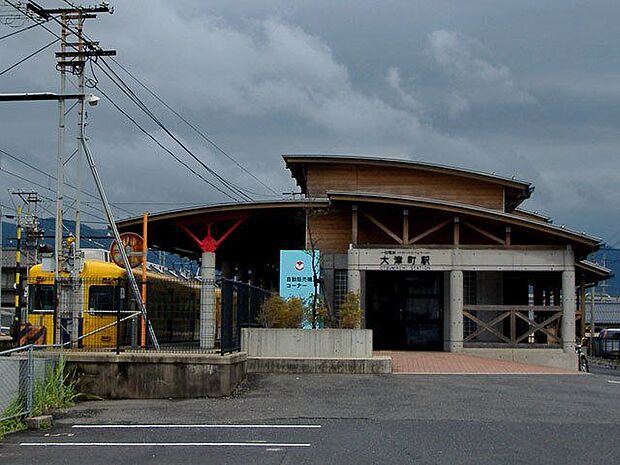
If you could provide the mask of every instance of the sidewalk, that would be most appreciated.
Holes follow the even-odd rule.
[[[413,374],[574,374],[578,372],[555,368],[484,358],[471,355],[445,352],[393,351],[375,351],[374,356],[392,356],[392,373]]]

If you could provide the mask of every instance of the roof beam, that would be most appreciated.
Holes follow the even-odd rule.
[[[364,216],[379,228],[390,237],[400,244],[404,244],[403,239],[394,233],[386,226],[369,213],[365,212],[362,212],[363,216]]]

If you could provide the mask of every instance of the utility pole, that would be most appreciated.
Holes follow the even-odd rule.
[[[96,17],[95,12],[113,12],[106,3],[102,3],[97,7],[82,7],[51,9],[45,9],[33,2],[29,2],[27,7],[30,12],[46,20],[53,19],[60,24],[65,34],[61,36],[63,45],[72,47],[75,51],[65,51],[57,52],[58,65],[61,70],[66,66],[81,66],[82,72],[86,60],[95,57],[116,55],[116,50],[102,50],[96,42],[84,41],[85,48],[81,50],[73,43],[67,42],[67,36],[70,32],[82,38],[82,33],[76,33],[75,29],[66,23],[77,15],[86,19]],[[123,244],[106,194],[93,157],[83,136],[83,123],[80,144],[94,180],[102,202],[106,216],[115,239],[118,244]],[[125,247],[120,246],[119,250],[133,295],[146,324],[147,332],[156,350],[160,348],[153,328],[147,314],[136,279],[131,268]],[[19,94],[0,94],[0,101],[65,100],[71,98],[86,99],[91,105],[95,105],[99,98],[82,94],[73,95],[46,93],[23,93]],[[62,257],[56,249],[56,276],[58,280],[60,272],[59,262]],[[55,317],[57,328],[59,307],[57,303]],[[58,20],[55,15],[64,15],[68,15],[62,20]],[[55,331],[54,342],[58,342],[57,338],[60,333]],[[63,152],[62,148],[58,150],[62,157]],[[62,208],[58,212],[62,216]],[[58,165],[62,170],[62,164]],[[57,232],[54,238],[58,238]],[[62,125],[64,129],[64,120]]]
[[[13,323],[14,338],[16,345],[19,346],[20,342],[22,315],[21,316],[22,292],[21,267],[21,240],[22,236],[21,221],[22,207],[20,204],[17,208],[16,217],[16,245],[15,258],[16,262],[15,277],[14,318],[14,325]]]
[[[57,300],[55,321],[54,342],[59,342],[62,318],[71,318],[71,339],[75,344],[79,336],[79,322],[82,315],[82,289],[80,276],[83,266],[83,259],[81,251],[81,197],[82,179],[81,166],[85,133],[85,98],[78,99],[78,130],[75,168],[76,176],[75,230],[75,241],[67,251],[63,251],[63,214],[64,166],[71,157],[65,158],[65,125],[66,99],[58,99],[58,136],[57,169],[56,221],[55,230],[55,277]],[[78,95],[84,95],[84,67],[89,58],[100,56],[112,56],[117,53],[112,50],[102,50],[97,44],[86,41],[83,34],[85,20],[97,18],[96,13],[112,13],[113,9],[103,2],[98,6],[92,7],[44,8],[34,2],[28,2],[27,9],[42,19],[49,19],[53,16],[60,25],[60,52],[56,52],[57,68],[60,73],[60,95],[65,95],[67,72],[77,77]],[[70,274],[70,289],[65,290],[60,278],[62,270]],[[71,309],[67,308],[64,297],[67,292],[73,294]]]
[[[15,281],[14,286],[15,291],[14,314],[14,321],[15,341],[19,344],[19,336],[22,327],[26,320],[26,313],[24,310],[24,276],[27,280],[29,265],[37,263],[37,256],[38,242],[41,235],[38,218],[37,209],[39,198],[37,192],[16,191],[11,194],[20,198],[21,202],[17,207],[16,224],[16,253],[15,257],[16,263]],[[25,273],[22,273],[22,266],[25,266]]]

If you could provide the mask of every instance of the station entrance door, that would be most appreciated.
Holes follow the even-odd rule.
[[[443,350],[443,276],[442,272],[418,271],[368,271],[366,275],[366,327],[373,330],[374,350]]]

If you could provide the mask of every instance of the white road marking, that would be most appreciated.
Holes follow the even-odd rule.
[[[609,383],[616,384],[620,384],[620,381],[610,380],[606,381]]]
[[[246,442],[46,442],[34,443],[23,442],[19,446],[30,447],[124,447],[158,447],[162,446],[167,447],[253,447],[280,448],[310,447],[311,443],[268,443]]]
[[[565,376],[584,375],[587,373],[577,372],[509,372],[423,372],[421,371],[417,372],[393,372],[394,375],[486,375],[533,375],[540,376],[538,375],[553,376]]]
[[[314,429],[321,428],[321,425],[314,424],[298,425],[261,424],[110,424],[95,424],[91,425],[85,424],[76,424],[71,427],[78,429],[180,429],[184,428],[195,429]]]

